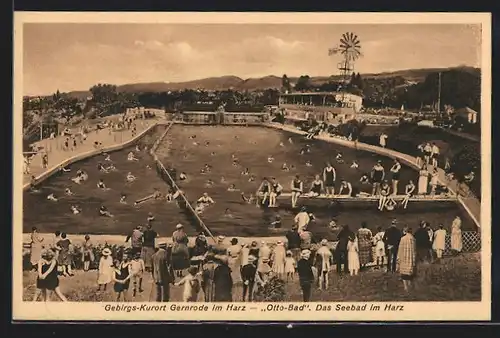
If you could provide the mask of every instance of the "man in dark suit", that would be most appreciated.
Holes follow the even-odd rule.
[[[173,275],[173,269],[171,263],[170,257],[171,253],[167,247],[166,242],[158,243],[158,249],[151,259],[152,261],[152,276],[156,286],[156,302],[168,302],[170,298],[170,284],[174,282]]]
[[[400,230],[396,226],[396,221],[394,220],[389,228],[385,232],[383,240],[385,244],[386,249],[387,263],[387,272],[396,272],[397,260],[397,256],[399,245],[402,235]]]

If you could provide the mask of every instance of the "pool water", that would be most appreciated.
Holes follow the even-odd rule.
[[[23,219],[23,232],[30,232],[32,227],[36,226],[39,232],[47,232],[51,233],[57,230],[73,234],[114,234],[125,235],[138,225],[145,225],[149,211],[155,216],[155,230],[164,236],[172,234],[178,222],[187,224],[187,219],[182,210],[178,208],[176,204],[159,200],[148,201],[136,207],[132,205],[134,201],[153,193],[155,187],[166,193],[169,187],[158,177],[153,160],[148,151],[135,152],[135,145],[125,149],[110,153],[113,164],[118,168],[118,172],[102,173],[97,170],[97,165],[100,161],[105,165],[104,156],[97,156],[76,163],[70,166],[71,172],[54,175],[45,181],[41,183],[41,193],[24,192],[23,201],[24,208]],[[142,149],[146,144],[149,148],[165,130],[165,126],[158,126],[138,142]],[[84,169],[89,175],[89,179],[81,185],[76,184],[69,179],[75,176],[78,169]],[[104,204],[115,217],[111,218],[98,216],[98,208]],[[97,188],[97,182],[101,177],[111,190],[103,191]],[[125,177],[129,171],[139,179],[131,183],[126,183]],[[70,205],[78,205],[82,210],[81,214],[73,215],[70,209]],[[133,150],[140,161],[127,161],[127,154]],[[55,202],[47,201],[46,196],[52,192],[59,200]],[[127,195],[127,206],[119,203],[122,192]],[[64,196],[64,190],[68,187],[74,192],[74,196]],[[186,231],[196,233],[192,227],[187,226]],[[148,170],[147,165],[153,168]]]
[[[304,182],[304,190],[309,188],[315,174],[321,173],[326,161],[331,161],[337,171],[337,182],[342,178],[347,180],[362,191],[370,192],[371,188],[359,184],[359,179],[364,172],[369,172],[377,160],[381,160],[387,173],[393,163],[391,159],[371,153],[360,151],[321,141],[309,141],[298,135],[268,128],[255,127],[197,126],[175,125],[170,130],[166,138],[157,151],[157,155],[164,164],[173,166],[178,172],[185,172],[189,178],[185,181],[178,182],[190,201],[196,201],[205,191],[217,202],[202,213],[201,217],[213,233],[231,236],[261,236],[274,235],[280,231],[270,229],[269,225],[277,213],[281,215],[283,228],[287,229],[291,227],[296,210],[291,210],[288,200],[280,207],[273,210],[265,209],[243,202],[240,195],[243,191],[246,196],[257,191],[263,177],[276,177],[286,191],[290,191],[290,183],[295,174],[299,174]],[[454,202],[410,202],[407,210],[395,210],[391,212],[379,212],[373,202],[352,203],[331,209],[319,200],[318,206],[310,208],[317,218],[310,228],[313,232],[322,237],[333,236],[327,226],[333,216],[340,225],[347,224],[356,230],[364,220],[373,231],[378,226],[387,227],[395,217],[400,225],[407,224],[415,228],[421,220],[429,221],[433,226],[442,223],[448,228],[457,213],[463,218],[463,230],[474,229],[474,225]],[[411,179],[416,183],[417,173],[411,168],[402,166],[399,190],[403,189],[407,182]],[[248,182],[248,177],[240,174],[247,167],[256,178],[255,182]],[[207,174],[199,173],[205,164],[209,164],[213,169]],[[280,170],[284,162],[296,168],[287,172]],[[342,153],[344,160],[343,164],[336,163],[335,158],[338,152]],[[300,155],[300,151],[306,144],[310,145],[311,152]],[[229,184],[233,184],[241,191],[231,192],[227,191]],[[236,167],[232,165],[232,154],[238,158],[240,165]],[[359,169],[351,169],[350,165],[354,159],[359,163]],[[212,187],[204,186],[211,179],[214,183]],[[275,157],[273,163],[268,162],[268,155]],[[223,175],[226,182],[220,183]],[[312,166],[305,166],[308,160]],[[293,143],[288,142],[289,137]]]

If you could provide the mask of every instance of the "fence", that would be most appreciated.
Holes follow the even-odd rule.
[[[180,189],[177,185],[174,179],[170,173],[163,164],[158,158],[155,152],[160,144],[166,136],[171,127],[173,124],[172,122],[158,139],[151,148],[150,153],[153,157],[155,162],[158,175],[175,191],[179,191]],[[201,229],[215,241],[215,239],[212,233],[204,223],[198,215],[182,191],[180,194],[181,201],[179,205],[185,212],[191,222],[197,229]]]

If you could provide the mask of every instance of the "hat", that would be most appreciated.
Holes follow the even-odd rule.
[[[157,247],[160,248],[165,248],[167,246],[167,242],[165,241],[160,241],[157,243]]]
[[[225,238],[225,236],[221,235],[220,235],[216,238],[220,241],[223,241]]]
[[[102,250],[102,255],[108,256],[111,255],[112,252],[111,251],[109,248],[106,248]]]
[[[255,256],[251,255],[249,255],[247,259],[249,263],[252,263],[256,261],[257,259]]]
[[[277,241],[276,245],[283,245],[283,243],[280,239],[279,241]]]
[[[184,227],[183,226],[181,223],[179,223],[176,225],[176,229],[180,229]]]
[[[327,239],[322,239],[321,241],[321,245],[326,246],[328,243]]]
[[[307,210],[306,206],[303,206],[299,209],[302,211],[306,211]]]
[[[257,247],[258,245],[257,241],[253,241],[251,244],[252,247]]]
[[[307,249],[301,251],[301,256],[302,258],[306,258],[306,259],[310,257],[311,251]]]

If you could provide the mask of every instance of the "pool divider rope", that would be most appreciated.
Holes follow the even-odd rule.
[[[155,161],[158,173],[163,180],[173,189],[176,191],[181,191],[177,184],[163,164],[158,158],[155,152],[168,133],[173,123],[170,123],[163,134],[159,137],[150,149],[150,153]],[[183,201],[182,205],[185,209],[194,223],[200,228],[215,241],[216,241],[214,236],[210,230],[196,212],[182,191],[179,195]]]

